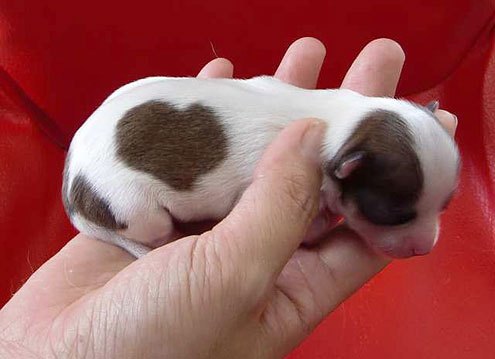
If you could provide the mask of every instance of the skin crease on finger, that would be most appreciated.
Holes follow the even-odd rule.
[[[371,252],[356,235],[341,226],[314,250],[298,249],[279,275],[273,293],[267,294],[261,323],[264,327],[263,337],[256,342],[272,350],[271,357],[282,356],[295,346],[332,310],[386,265],[387,261]],[[8,332],[6,339],[17,341],[22,345],[26,343],[21,329],[11,325],[20,317],[27,324],[36,317],[37,328],[42,332],[51,327],[61,313],[72,313],[66,319],[74,318],[75,313],[86,313],[96,308],[83,308],[90,303],[103,302],[110,294],[108,289],[126,286],[124,279],[138,284],[148,280],[138,269],[154,268],[149,273],[156,276],[153,281],[170,277],[173,272],[162,273],[164,258],[159,251],[136,262],[120,249],[84,236],[78,235],[57,254],[37,271],[6,307],[7,311],[0,316],[0,338]],[[343,87],[371,95],[393,95],[404,60],[403,52],[394,41],[381,39],[370,43],[359,55],[343,82]],[[305,38],[296,41],[289,49],[276,73],[280,79],[300,87],[315,88],[326,49],[317,39]],[[215,59],[205,66],[198,76],[203,77],[232,77],[234,66],[226,59]],[[454,117],[445,111],[439,110],[436,114],[453,135],[455,129]],[[136,339],[108,344],[123,347],[149,344],[150,337],[140,342]],[[36,333],[31,333],[29,351],[41,352],[47,348],[36,347]],[[250,327],[239,331],[245,338],[252,334]],[[112,305],[121,306],[125,303],[113,296]],[[120,323],[116,316],[114,326],[129,327],[129,323]],[[230,347],[229,357],[242,356],[242,352],[234,352]],[[164,252],[183,247],[179,242]],[[10,351],[21,352],[21,347],[10,346]],[[29,357],[25,355],[13,355],[7,351],[6,357]],[[250,349],[247,338],[244,344],[237,347]],[[184,334],[192,335],[197,328],[193,327]],[[0,357],[7,346],[3,346],[0,339]],[[126,300],[144,300],[127,295]],[[45,344],[44,338],[38,338],[40,347]],[[93,323],[95,330],[101,328],[100,323]],[[128,352],[139,352],[139,348],[131,348]],[[194,341],[197,346],[200,341],[193,338],[188,342]],[[184,240],[185,246],[194,239]],[[137,303],[125,302],[132,307]],[[193,313],[199,309],[194,308],[188,312]],[[156,334],[156,329],[147,333]],[[181,339],[188,343],[187,336]],[[156,343],[160,343],[161,337],[156,339]],[[226,345],[234,340],[227,340]]]

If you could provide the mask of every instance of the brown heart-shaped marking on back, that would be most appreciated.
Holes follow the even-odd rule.
[[[222,125],[212,108],[196,103],[191,105],[184,109],[179,109],[165,102],[159,101],[149,101],[129,110],[118,123],[116,133],[117,155],[126,165],[137,170],[145,172],[162,181],[174,189],[182,191],[191,190],[199,177],[213,170],[226,158],[228,149],[228,141]]]

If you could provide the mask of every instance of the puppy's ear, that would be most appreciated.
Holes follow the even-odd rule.
[[[357,152],[352,152],[342,157],[335,168],[334,173],[335,177],[339,179],[344,179],[351,175],[352,173],[362,165],[365,155],[365,151],[355,151]]]
[[[439,101],[431,101],[425,106],[427,109],[433,113],[437,110],[438,110],[439,106]]]

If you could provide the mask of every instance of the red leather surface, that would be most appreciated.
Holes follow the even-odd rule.
[[[493,36],[495,0],[426,1],[410,0],[406,3],[394,0],[322,1],[293,4],[279,0],[269,2],[258,0],[244,3],[223,1],[196,2],[147,0],[127,5],[122,2],[89,0],[82,2],[23,0],[1,0],[0,6],[0,76],[0,266],[0,303],[4,303],[30,273],[74,234],[64,215],[59,196],[64,153],[57,143],[67,144],[74,130],[111,90],[122,83],[151,74],[192,75],[213,56],[210,40],[219,56],[231,58],[236,65],[236,75],[243,77],[273,71],[287,45],[300,36],[313,35],[324,41],[329,50],[319,86],[332,87],[338,84],[351,60],[368,40],[384,36],[398,40],[406,50],[407,60],[398,95],[410,95],[421,102],[438,97],[443,107],[458,114],[460,121],[458,136],[464,163],[460,192],[443,220],[442,239],[430,256],[394,263],[323,322],[313,335],[291,354],[290,358],[466,358],[482,359],[495,357],[494,335],[495,331],[495,239],[493,222],[495,163],[495,54]]]
[[[4,304],[11,295],[31,273],[75,233],[65,217],[60,197],[61,175],[65,153],[41,132],[37,123],[37,114],[4,72],[0,71],[0,192],[0,305]]]
[[[89,0],[76,2],[59,0],[1,0],[0,11],[2,21],[0,63],[32,98],[53,118],[61,124],[66,141],[82,121],[107,94],[110,90],[123,83],[149,74],[192,75],[207,61],[213,58],[212,43],[217,55],[231,59],[236,65],[236,74],[241,77],[273,71],[288,44],[300,36],[317,36],[329,47],[329,61],[324,70],[321,83],[324,87],[337,86],[351,60],[365,43],[372,39],[385,36],[398,40],[403,46],[408,56],[408,62],[399,93],[416,93],[436,85],[455,69],[484,29],[495,9],[494,0],[456,0],[454,5],[451,0],[426,1],[422,0],[399,1],[395,0],[313,1],[288,2],[281,0],[225,1],[142,0],[137,7],[136,2]]]

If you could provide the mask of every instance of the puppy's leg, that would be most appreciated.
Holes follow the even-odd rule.
[[[130,220],[127,228],[123,231],[119,231],[118,235],[150,248],[156,248],[165,244],[178,238],[178,235],[174,228],[173,222],[171,216],[167,210],[163,208],[157,208],[150,211],[144,211],[136,213]]]

